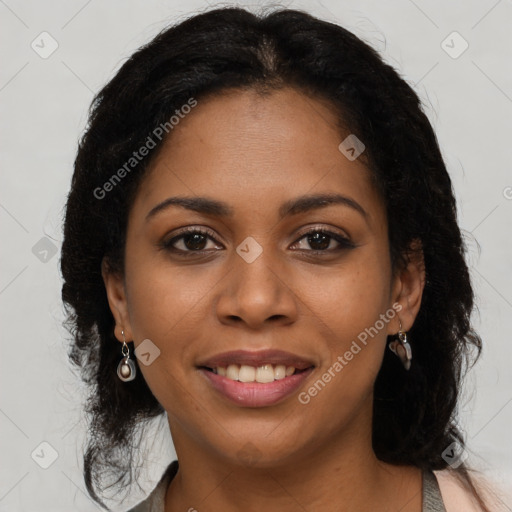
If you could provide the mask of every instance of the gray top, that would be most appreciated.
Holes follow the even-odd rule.
[[[436,476],[430,471],[423,471],[423,484],[422,507],[422,512],[446,512],[446,509],[444,505]]]
[[[173,461],[168,467],[158,484],[148,498],[127,512],[165,512],[165,496],[169,484],[176,474],[178,470],[178,461]],[[436,477],[431,471],[423,471],[423,485],[422,512],[446,512]]]

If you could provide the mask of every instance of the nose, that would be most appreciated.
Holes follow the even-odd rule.
[[[257,259],[249,263],[235,253],[233,257],[233,265],[223,281],[221,291],[216,304],[216,312],[220,321],[225,324],[243,324],[254,330],[263,329],[268,325],[287,325],[296,321],[298,316],[298,299],[292,289],[294,284],[287,281],[287,274],[282,267],[282,263],[272,259],[269,251],[264,250]]]

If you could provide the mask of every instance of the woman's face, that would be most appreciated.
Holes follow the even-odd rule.
[[[177,451],[190,444],[227,461],[247,461],[261,465],[297,460],[350,436],[371,437],[372,388],[382,360],[387,335],[398,332],[397,309],[405,330],[411,326],[419,305],[418,285],[406,272],[393,278],[389,252],[387,222],[384,206],[360,158],[349,159],[337,147],[351,132],[339,133],[332,107],[288,87],[263,97],[252,91],[233,91],[202,101],[175,127],[141,185],[129,215],[124,279],[105,274],[110,304],[116,320],[116,336],[122,341],[121,332],[139,348],[139,366],[152,392],[166,410]],[[207,233],[183,233],[184,228]],[[330,196],[333,200],[322,201],[316,196]]]

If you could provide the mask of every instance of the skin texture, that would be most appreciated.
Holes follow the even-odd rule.
[[[315,369],[297,392],[305,391],[349,348],[358,335],[398,302],[403,330],[410,329],[419,310],[424,283],[423,263],[413,258],[406,267],[393,274],[390,258],[385,207],[371,182],[361,157],[350,162],[337,148],[350,131],[340,134],[332,107],[289,87],[263,96],[254,91],[230,91],[199,102],[197,107],[174,128],[140,187],[129,216],[124,276],[103,272],[110,306],[115,319],[117,340],[134,340],[135,347],[148,337],[162,352],[150,366],[139,365],[151,390],[166,410],[181,469],[166,493],[166,512],[196,508],[199,512],[221,510],[325,510],[368,510],[414,512],[421,511],[421,474],[417,468],[391,466],[378,461],[371,447],[372,390],[386,347],[386,336],[399,331],[396,315],[307,405],[299,403],[296,392],[274,406],[251,408],[234,405],[213,389],[197,368],[198,362],[221,352],[240,349],[253,351],[272,348],[288,351],[314,362]],[[355,200],[366,212],[366,217],[347,205],[335,204],[278,219],[280,205],[301,195],[338,193]],[[170,196],[207,197],[228,203],[235,215],[222,217],[171,206],[146,219],[148,212]],[[204,238],[205,254],[182,257],[161,246],[187,226],[210,228],[215,239]],[[318,226],[350,239],[355,247],[342,249],[333,237],[323,255],[314,255],[305,233]],[[254,262],[248,263],[235,252],[238,245],[250,235],[264,250]],[[183,238],[174,242],[176,249],[188,250]]]

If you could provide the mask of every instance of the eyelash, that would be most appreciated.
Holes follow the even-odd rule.
[[[184,257],[190,257],[193,255],[203,255],[212,251],[210,250],[187,250],[177,249],[172,245],[187,235],[199,234],[209,238],[218,244],[215,238],[215,234],[210,229],[195,227],[188,227],[183,229],[180,233],[168,240],[165,240],[160,244],[162,249],[169,251]],[[327,236],[333,239],[339,243],[339,247],[334,249],[312,250],[299,249],[299,251],[304,251],[311,255],[316,255],[323,256],[334,252],[357,247],[349,239],[341,235],[328,230],[322,227],[310,229],[304,233],[295,241],[293,245],[298,243],[309,235],[319,233]]]

